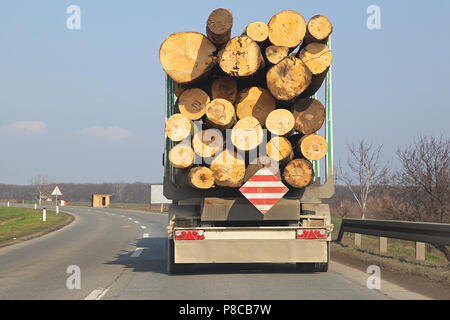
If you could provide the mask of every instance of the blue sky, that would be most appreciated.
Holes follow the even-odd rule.
[[[448,34],[449,30],[450,2],[445,0],[425,2],[391,1],[273,1],[184,1],[89,1],[83,0],[61,1],[39,1],[5,0],[0,2],[0,183],[27,184],[33,175],[46,174],[58,182],[162,181],[161,155],[163,150],[164,114],[164,75],[158,59],[159,46],[169,34],[182,31],[205,32],[205,23],[210,11],[218,7],[229,8],[234,14],[233,35],[239,35],[247,24],[257,20],[268,21],[273,14],[286,9],[298,11],[307,19],[318,13],[326,14],[334,24],[333,43],[335,159],[346,159],[346,143],[363,137],[383,146],[383,161],[393,161],[395,150],[400,146],[410,144],[418,134],[448,134],[450,92],[448,88],[450,71]],[[66,28],[67,6],[74,4],[81,8],[81,30],[70,30]],[[368,30],[366,8],[373,4],[381,8],[381,30]]]

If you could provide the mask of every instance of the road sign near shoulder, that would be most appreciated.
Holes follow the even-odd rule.
[[[59,188],[57,187],[59,186],[56,186],[51,195],[59,196],[63,195],[62,194]]]
[[[172,201],[166,198],[163,194],[163,185],[151,185],[151,195],[150,193],[151,203],[154,204],[170,204],[173,202]]]

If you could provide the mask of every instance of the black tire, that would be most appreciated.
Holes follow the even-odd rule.
[[[297,268],[301,271],[304,272],[310,273],[317,272],[327,272],[328,270],[328,266],[330,258],[330,250],[329,241],[327,244],[327,262],[323,263],[296,263]]]
[[[174,258],[174,240],[169,238],[168,241],[168,256],[167,271],[169,275],[184,274],[192,272],[193,268],[196,264],[186,263],[175,263]]]

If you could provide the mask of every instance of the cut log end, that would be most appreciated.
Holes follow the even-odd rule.
[[[212,170],[207,167],[202,166],[198,166],[198,167],[191,168],[189,171],[188,180],[189,185],[190,185],[195,188],[200,189],[209,189],[214,187],[214,176]]]
[[[287,164],[284,170],[283,175],[284,180],[291,186],[295,188],[303,188],[309,186],[313,182],[314,176],[314,172],[312,163],[304,159],[294,159]]]
[[[297,101],[291,108],[295,121],[294,129],[299,132],[305,135],[314,133],[319,130],[322,126],[324,122],[325,118],[325,109],[323,105],[319,100],[311,98],[305,98]]]
[[[206,113],[207,121],[213,126],[219,129],[223,130],[231,128],[236,122],[235,109],[232,103],[227,100],[218,98],[220,99],[215,99],[210,102],[206,107]]]
[[[312,42],[300,51],[298,56],[313,74],[316,75],[323,73],[331,65],[332,59],[332,55],[331,51],[327,45],[322,43],[316,42]]]
[[[239,92],[238,97],[236,103],[236,113],[238,118],[242,119],[250,116],[256,118],[259,122],[261,126],[265,126],[266,119],[270,112],[276,109],[276,102],[274,98],[269,91],[263,88],[259,87],[251,87],[243,90]]]
[[[289,101],[294,99],[307,89],[311,82],[312,74],[305,64],[299,59],[293,56],[289,56],[270,68],[266,75],[267,85],[272,95],[278,100]]]
[[[169,155],[169,160],[173,167],[177,168],[182,169],[188,168],[192,166],[194,162],[194,151],[188,144],[182,143],[176,145],[170,150]]]
[[[237,95],[237,91],[238,91],[236,82],[233,78],[229,77],[221,77],[214,80],[214,81],[211,88],[212,94],[212,99],[217,99],[219,98],[227,100],[233,104],[235,103]]]
[[[165,130],[167,137],[175,142],[180,142],[190,136],[193,132],[193,122],[182,114],[177,113],[173,115],[166,121]]]
[[[256,118],[250,116],[240,119],[233,128],[231,134],[231,140],[233,144],[237,149],[245,151],[252,150],[256,148],[262,142],[264,135],[262,128],[259,122]]]
[[[192,143],[195,153],[204,158],[214,157],[217,153],[223,150],[224,145],[223,136],[221,131],[217,129],[206,129],[208,130],[203,130],[196,133],[193,137]]]
[[[230,40],[225,47],[220,53],[219,64],[222,70],[228,75],[236,77],[248,77],[254,74],[262,68],[264,67],[264,60],[261,53],[260,48],[257,43],[247,36],[239,36]]]
[[[288,56],[289,52],[289,48],[287,47],[271,45],[272,46],[268,46],[265,50],[265,53],[267,61],[272,64],[276,64],[278,63],[286,57]]]
[[[322,136],[315,134],[310,134],[304,136],[300,139],[298,144],[302,155],[309,160],[319,160],[327,154],[328,150],[328,144],[326,140]]]
[[[274,45],[280,46],[284,46],[289,48],[293,48],[297,47],[304,38],[306,33],[306,22],[302,15],[294,11],[289,10],[278,13],[272,17],[268,24],[269,32],[269,38],[270,42]]]
[[[259,21],[255,21],[257,22],[253,22],[248,25],[245,31],[245,35],[246,35],[256,42],[261,43],[267,40],[268,39],[269,31],[268,27],[266,23]]]
[[[295,121],[293,114],[289,110],[283,109],[276,109],[269,114],[266,120],[266,128],[272,133],[276,135],[282,136],[289,135],[293,132]]]
[[[243,183],[246,169],[244,160],[238,154],[228,150],[224,150],[224,151],[215,157],[210,166],[211,171],[212,170],[216,186],[229,187],[240,187]]]
[[[291,161],[294,157],[292,146],[288,139],[284,137],[274,136],[267,144],[266,150],[268,156],[272,159],[281,163],[285,163]]]
[[[312,17],[309,21],[307,25],[307,40],[310,42],[314,41],[318,42],[326,40],[333,31],[333,27],[331,23],[327,17],[323,15],[317,15]]]
[[[160,61],[165,72],[176,82],[181,84],[191,82],[196,80],[208,73],[217,64],[217,59],[214,54],[217,49],[215,45],[202,34],[193,32],[172,33],[161,45],[159,53]]]
[[[209,39],[214,43],[220,45],[225,43],[230,40],[231,31],[233,23],[233,18],[232,13],[229,9],[219,8],[211,12],[207,20],[206,28],[206,32]]]
[[[194,88],[192,89],[188,89],[183,92],[180,97],[178,102],[178,106],[180,113],[184,115],[189,119],[193,120],[197,120],[201,118],[205,113],[206,109],[206,105],[210,102],[210,99],[206,92],[198,88]]]

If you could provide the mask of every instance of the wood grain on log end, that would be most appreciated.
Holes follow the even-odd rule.
[[[251,116],[257,119],[261,125],[261,126],[265,126],[266,119],[270,112],[276,109],[276,102],[274,98],[267,89],[259,87],[250,87],[243,90],[239,92],[235,106],[236,106],[236,113],[238,118],[242,119],[246,117]]]
[[[216,186],[229,187],[239,187],[243,184],[246,168],[244,159],[236,153],[232,151],[226,150],[216,156],[211,163],[210,168],[213,172]]]
[[[305,64],[298,58],[291,56],[289,56],[270,68],[266,75],[267,86],[273,96],[278,100],[289,101],[294,99],[307,89],[311,82],[312,74]]]
[[[327,45],[322,43],[316,42],[312,42],[300,51],[298,56],[308,68],[312,74],[317,75],[323,73],[331,65],[332,61],[332,55],[331,51]]]
[[[221,131],[217,129],[208,129],[206,130],[201,130],[194,134],[192,142],[193,148],[196,154],[204,158],[214,157],[217,153],[223,150],[224,145],[224,141],[223,136]]]
[[[290,135],[293,131],[295,120],[293,114],[289,110],[283,109],[276,109],[269,114],[266,120],[266,128],[273,134],[281,136]]]
[[[219,8],[211,12],[207,20],[206,27],[206,32],[209,39],[214,43],[220,45],[224,44],[230,40],[231,31],[233,23],[233,18],[232,13],[229,9]]]
[[[304,159],[294,159],[287,164],[284,170],[283,175],[284,180],[291,186],[295,188],[303,188],[309,186],[313,181],[314,175],[314,171],[312,163]]]
[[[272,159],[281,163],[285,163],[291,161],[294,157],[292,146],[287,138],[278,136],[273,136],[267,144],[266,148],[267,154]]]
[[[192,166],[194,162],[194,152],[190,145],[182,142],[176,145],[170,150],[169,155],[169,160],[173,167],[177,168],[182,169],[188,168]]]
[[[262,128],[259,122],[256,118],[250,116],[240,119],[233,128],[231,134],[231,140],[233,144],[237,149],[245,151],[252,150],[256,148],[262,142],[264,135]]]
[[[291,108],[295,121],[294,129],[299,132],[306,135],[313,133],[319,130],[322,126],[324,122],[325,118],[325,109],[323,105],[319,100],[311,98],[305,98],[297,101]]]
[[[287,47],[271,45],[272,46],[268,46],[265,50],[265,54],[266,58],[269,63],[274,65],[278,63],[289,55],[289,48]]]
[[[259,45],[253,40],[247,36],[239,36],[230,40],[220,52],[219,59],[219,64],[222,70],[228,75],[236,77],[248,77],[254,74],[265,66],[264,60],[261,53]]]
[[[194,32],[183,32],[169,35],[160,47],[159,56],[161,64],[166,73],[176,82],[183,84],[197,80],[213,69],[217,62],[217,58],[214,54],[217,49],[215,45],[202,34]]]
[[[193,122],[182,114],[176,113],[171,116],[166,122],[165,127],[165,131],[168,138],[175,142],[180,142],[190,136],[193,132]]]
[[[259,21],[257,21],[250,23],[247,27],[244,34],[246,35],[256,42],[261,43],[267,40],[268,39],[269,31],[267,24],[263,22]]]
[[[236,100],[238,90],[236,81],[233,78],[229,77],[221,77],[214,80],[214,81],[211,88],[212,95],[212,99],[216,99],[219,98],[227,100],[234,104]]]
[[[193,89],[188,89],[183,92],[180,97],[178,101],[178,106],[180,113],[184,115],[188,118],[192,120],[197,120],[204,116],[206,110],[206,106],[210,101],[208,94],[201,89],[197,88],[191,88]]]
[[[227,100],[218,98],[211,101],[206,107],[206,116],[208,123],[217,128],[223,130],[231,128],[235,124],[236,120],[235,109],[232,103]]]
[[[214,176],[212,170],[207,167],[203,166],[198,166],[190,169],[189,172],[188,179],[188,183],[193,187],[199,189],[209,189],[214,187]]]
[[[327,154],[328,150],[328,144],[326,140],[322,136],[315,134],[310,134],[302,137],[299,141],[298,145],[300,149],[301,153],[306,159],[311,160],[319,160]]]
[[[302,15],[294,11],[289,10],[278,13],[271,18],[268,24],[269,32],[269,40],[273,45],[282,46],[293,48],[297,47],[304,38],[306,33],[306,22]]]
[[[309,42],[318,42],[326,40],[333,31],[333,27],[331,23],[327,17],[323,15],[314,15],[308,22],[307,27],[307,31],[305,40]]]

